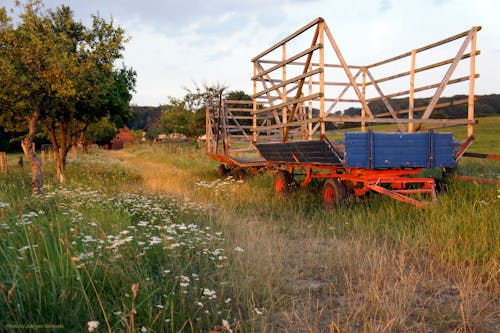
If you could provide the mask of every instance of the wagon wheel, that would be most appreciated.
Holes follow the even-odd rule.
[[[219,177],[223,177],[227,175],[228,171],[228,170],[224,164],[220,164],[218,168],[218,171],[217,172]]]
[[[238,180],[247,180],[248,176],[248,174],[246,170],[244,169],[238,169],[236,173],[236,176]]]
[[[326,209],[333,209],[337,205],[343,202],[347,197],[347,189],[345,185],[341,181],[337,179],[328,179],[325,183],[323,190],[323,203]]]
[[[288,171],[284,170],[278,170],[275,174],[275,181],[274,186],[275,194],[279,196],[280,196],[290,191],[291,187],[293,187],[295,183],[294,182],[292,175]]]

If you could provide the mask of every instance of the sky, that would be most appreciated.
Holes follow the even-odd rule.
[[[115,23],[123,27],[130,39],[126,46],[123,61],[126,66],[134,68],[137,73],[137,86],[131,104],[153,106],[168,103],[170,97],[183,97],[186,93],[185,88],[193,89],[197,86],[220,84],[227,86],[229,90],[242,90],[251,95],[253,87],[251,79],[253,68],[250,59],[277,42],[319,16],[325,19],[348,63],[363,65],[387,58],[468,30],[473,26],[483,26],[478,35],[477,47],[482,53],[477,59],[477,71],[481,76],[476,82],[476,94],[500,93],[498,78],[500,74],[500,1],[495,0],[318,0],[68,0],[44,0],[45,8],[54,8],[62,3],[71,6],[76,18],[88,24],[92,13],[97,14],[108,20],[112,17]],[[0,0],[0,5],[12,7],[15,0]]]

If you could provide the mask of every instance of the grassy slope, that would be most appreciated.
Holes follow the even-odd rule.
[[[493,186],[453,182],[448,193],[440,197],[440,204],[425,211],[376,195],[370,196],[369,201],[356,201],[331,213],[322,210],[320,204],[321,184],[314,184],[310,189],[303,189],[283,199],[276,198],[272,192],[272,176],[262,174],[245,183],[226,188],[216,181],[216,164],[204,158],[203,152],[192,149],[182,151],[170,146],[145,146],[114,153],[116,157],[124,160],[143,174],[145,187],[157,191],[173,192],[180,196],[216,205],[219,209],[213,224],[227,235],[228,249],[239,245],[246,250],[246,256],[237,260],[233,271],[228,272],[235,287],[240,307],[256,301],[267,309],[266,318],[259,329],[294,329],[305,328],[352,330],[451,330],[468,329],[494,331],[499,329],[500,315],[498,308],[500,245],[498,241],[500,213],[497,189]],[[497,152],[499,139],[499,117],[481,119],[476,131],[475,151]],[[499,172],[499,166],[464,158],[459,171],[474,175],[496,176]],[[208,186],[193,185],[200,181],[208,182]]]

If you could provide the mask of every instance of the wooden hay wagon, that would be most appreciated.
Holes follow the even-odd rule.
[[[275,192],[280,196],[296,184],[307,186],[314,179],[326,179],[322,196],[325,206],[330,208],[346,199],[350,195],[361,196],[372,190],[400,201],[423,207],[429,202],[426,197],[436,200],[436,179],[418,176],[422,170],[432,168],[453,169],[474,139],[474,82],[479,76],[476,72],[476,36],[481,27],[474,27],[467,31],[393,57],[367,65],[348,65],[324,19],[317,18],[253,58],[253,100],[252,110],[236,108],[231,112],[221,97],[207,108],[207,155],[218,160],[244,168],[244,161],[232,157],[231,136],[237,133],[247,144],[245,148],[255,154],[254,164],[275,170]],[[457,142],[451,133],[441,133],[433,130],[453,126],[467,126],[467,136],[464,141]],[[446,118],[434,110],[458,104],[466,105],[466,114]],[[332,138],[332,126],[340,125],[345,127],[354,124],[360,132],[346,132],[343,138]],[[461,98],[450,100],[441,97],[448,87],[464,88],[468,92]],[[246,112],[239,119],[234,112]]]

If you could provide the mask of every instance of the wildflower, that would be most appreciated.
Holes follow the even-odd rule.
[[[201,302],[197,302],[197,305],[201,307],[203,307],[203,303]]]
[[[225,301],[226,304],[228,304],[232,301],[231,298],[227,298]]]
[[[258,315],[262,315],[264,313],[257,308],[254,308],[255,313]]]
[[[204,288],[203,293],[203,295],[210,299],[214,299],[217,298],[216,292],[213,290],[207,289],[209,288]]]
[[[89,332],[93,332],[99,325],[99,322],[97,321],[90,321],[86,324],[88,324],[88,330]]]
[[[142,333],[146,333],[148,331],[146,327],[144,326],[142,326],[141,331]]]
[[[223,319],[222,321],[222,325],[225,330],[226,331],[230,333],[234,332],[230,329],[230,323],[229,325],[228,321]]]
[[[162,239],[158,237],[154,236],[151,239],[149,246],[150,244],[150,246],[154,245],[159,244],[162,242]]]
[[[164,307],[164,306],[160,304],[159,303],[156,307],[160,309],[163,309]]]
[[[241,247],[237,246],[234,250],[234,251],[239,252],[244,252],[244,251]]]

